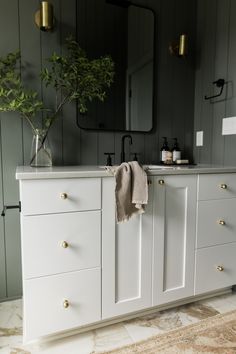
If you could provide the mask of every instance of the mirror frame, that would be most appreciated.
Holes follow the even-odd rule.
[[[91,128],[87,128],[80,126],[79,121],[79,116],[80,114],[78,109],[78,105],[76,105],[76,123],[79,128],[88,131],[101,132],[105,132],[110,133],[108,132],[136,133],[145,134],[152,133],[156,126],[156,123],[154,119],[154,115],[156,111],[157,100],[155,101],[157,87],[157,79],[156,75],[157,71],[156,64],[157,66],[157,53],[156,55],[157,49],[156,43],[157,37],[157,16],[155,10],[149,6],[134,3],[134,2],[128,0],[127,3],[130,3],[130,5],[143,9],[146,9],[151,11],[153,15],[154,25],[153,32],[153,79],[152,102],[152,127],[150,130],[146,131],[127,130],[117,129],[113,129]],[[77,9],[77,5],[76,8],[76,39],[78,43],[78,28]]]

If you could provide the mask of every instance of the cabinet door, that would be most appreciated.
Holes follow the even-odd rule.
[[[194,258],[195,236],[196,210],[196,185],[197,180],[196,176],[185,176],[176,176],[154,177],[154,258],[153,281],[153,305],[158,305],[177,300],[186,297],[194,295]]]
[[[127,222],[117,224],[115,218],[115,182],[114,178],[103,178],[103,191],[102,206],[103,210],[102,217],[102,318],[104,319],[143,309],[151,306],[151,293],[152,281],[151,277],[152,259],[152,186],[149,187],[149,200],[145,214],[134,216]]]

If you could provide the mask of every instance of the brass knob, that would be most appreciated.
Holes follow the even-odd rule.
[[[152,181],[150,180],[148,180],[148,185],[151,185],[152,183]]]
[[[224,267],[222,266],[217,266],[216,269],[221,272],[224,271]]]
[[[161,185],[164,185],[165,181],[164,183],[164,180],[160,180],[157,182]]]
[[[63,306],[65,309],[69,307],[69,301],[68,300],[64,300],[63,305]]]
[[[62,241],[61,246],[63,248],[68,248],[69,244],[65,241]]]
[[[68,198],[68,197],[67,193],[61,193],[60,196],[60,198],[64,200]]]
[[[220,187],[222,189],[227,189],[227,185],[225,184],[221,184]]]
[[[220,220],[218,221],[219,225],[225,226],[224,225],[226,224],[224,220]]]

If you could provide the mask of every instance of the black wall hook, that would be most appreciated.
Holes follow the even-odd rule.
[[[211,96],[206,96],[204,97],[206,101],[207,100],[211,99],[221,96],[221,94],[222,94],[225,83],[225,80],[223,79],[219,79],[215,81],[214,80],[213,84],[220,88],[221,88],[219,93],[215,95]]]

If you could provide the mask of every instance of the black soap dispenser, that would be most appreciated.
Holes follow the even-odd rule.
[[[177,138],[173,138],[174,142],[174,144],[172,150],[172,155],[173,163],[176,163],[176,160],[180,160],[181,158],[181,151],[178,144]]]
[[[160,162],[161,164],[165,164],[167,160],[168,154],[170,151],[167,140],[167,137],[163,137],[163,144],[160,150]]]

